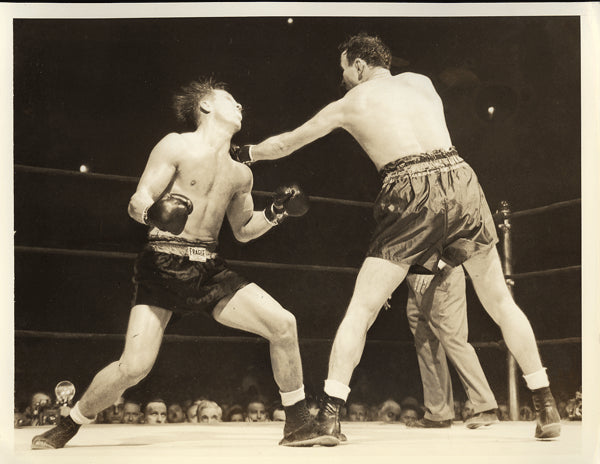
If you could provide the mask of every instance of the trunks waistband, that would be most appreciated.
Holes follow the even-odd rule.
[[[432,173],[441,172],[446,172],[456,168],[463,164],[464,160],[459,156],[457,151],[453,146],[448,149],[441,149],[430,152],[402,157],[385,165],[380,172],[381,179],[384,185],[395,181],[402,176],[407,174],[413,177],[425,176]]]
[[[215,259],[218,255],[216,252],[216,243],[190,242],[188,241],[168,239],[170,240],[149,240],[147,247],[148,248],[156,252],[170,254],[178,256],[188,257],[192,261],[207,262],[205,261]]]

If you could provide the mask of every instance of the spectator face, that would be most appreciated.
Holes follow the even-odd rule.
[[[389,401],[384,402],[382,406],[377,415],[378,419],[384,422],[394,422],[399,420],[401,413],[401,408],[399,404],[394,401],[389,400]]]
[[[179,404],[172,404],[168,406],[167,414],[167,418],[169,423],[180,423],[185,422],[185,415],[182,408]]]
[[[349,404],[348,413],[348,420],[352,422],[362,422],[367,421],[367,409],[365,405],[360,403]]]
[[[413,409],[408,409],[406,408],[402,410],[400,417],[400,421],[405,424],[409,422],[418,420],[418,415],[417,411]]]
[[[509,413],[508,406],[505,404],[499,404],[498,407],[500,418],[500,420],[504,421],[508,421],[509,419]]]
[[[254,422],[262,422],[267,420],[266,411],[265,405],[261,402],[253,402],[248,404],[247,411],[247,417],[249,421]]]
[[[193,423],[197,423],[198,422],[198,418],[197,414],[198,410],[198,405],[196,404],[192,404],[187,408],[186,413],[187,422]]]
[[[147,424],[165,424],[167,421],[167,409],[165,403],[159,402],[151,402],[146,406],[145,415],[145,420]]]
[[[528,406],[524,406],[520,409],[519,416],[519,420],[524,421],[530,421],[534,419],[535,417],[532,410]]]
[[[244,420],[243,413],[241,412],[237,413],[235,413],[231,415],[230,420],[230,422],[244,422]]]
[[[467,400],[464,405],[461,414],[463,422],[474,415],[474,409],[473,405],[471,401]]]
[[[40,409],[51,405],[52,402],[50,396],[44,393],[39,392],[32,395],[30,406],[32,410]]]
[[[122,423],[123,419],[124,409],[124,399],[120,398],[118,401],[104,411],[104,422],[112,424]]]
[[[141,414],[141,409],[140,405],[132,402],[126,402],[123,407],[123,416],[122,423],[129,424],[135,424],[139,423],[140,418]]]
[[[221,416],[221,410],[217,405],[216,407],[211,405],[205,407],[199,408],[198,414],[198,418],[200,423],[206,423],[211,424],[220,422]]]

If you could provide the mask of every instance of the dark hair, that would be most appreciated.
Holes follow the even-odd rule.
[[[362,59],[370,66],[382,67],[390,70],[392,57],[390,49],[383,43],[379,37],[375,36],[371,36],[363,32],[356,35],[352,36],[344,42],[338,47],[340,52],[345,52],[349,64],[351,64],[358,58]]]
[[[208,95],[213,91],[217,89],[221,90],[225,90],[226,84],[217,81],[212,77],[207,78],[201,78],[182,87],[173,97],[173,106],[177,119],[186,123],[190,128],[196,129],[200,122],[200,113],[199,103]]]

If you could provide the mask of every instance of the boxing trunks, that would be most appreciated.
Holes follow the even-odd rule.
[[[151,240],[136,259],[134,267],[134,290],[133,305],[150,305],[160,307],[181,315],[197,312],[205,313],[209,315],[220,300],[233,294],[249,283],[246,279],[227,268],[225,261],[215,253],[216,244],[196,243],[173,239],[165,240]]]
[[[458,154],[453,146],[447,150],[438,150],[428,153],[406,156],[385,165],[380,172],[383,186],[374,204],[374,216],[377,224],[366,255],[385,259],[400,264],[422,266],[433,272],[437,271],[437,264],[440,258],[451,266],[459,265],[474,255],[495,245],[498,241],[494,221],[482,190],[474,171]]]

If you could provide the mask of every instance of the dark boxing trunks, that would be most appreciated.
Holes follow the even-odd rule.
[[[225,261],[214,252],[217,244],[192,243],[179,240],[151,240],[135,261],[133,282],[135,287],[133,305],[148,305],[157,306],[181,315],[193,312],[203,312],[209,315],[220,300],[233,294],[249,283],[246,279],[227,268]]]
[[[475,173],[453,147],[447,150],[439,150],[429,153],[406,156],[388,164],[381,170],[383,185],[374,205],[374,216],[377,224],[367,255],[384,259],[401,264],[422,266],[433,271],[437,270],[437,263],[440,258],[451,266],[458,266],[472,256],[495,245],[498,239],[493,218]]]

